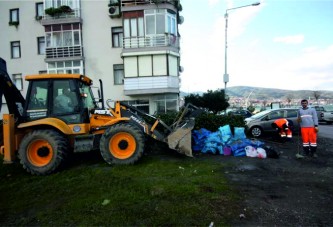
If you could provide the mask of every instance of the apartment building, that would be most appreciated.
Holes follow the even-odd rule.
[[[178,27],[183,21],[181,14],[182,7],[179,0],[44,0],[14,1],[0,0],[0,57],[6,60],[8,72],[17,87],[25,97],[27,85],[24,79],[26,75],[46,73],[79,73],[89,76],[97,87],[100,78],[103,82],[105,99],[125,101],[150,114],[179,110],[180,68],[180,37],[178,31]]]

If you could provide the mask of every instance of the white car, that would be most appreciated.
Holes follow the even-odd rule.
[[[246,129],[247,129],[247,133],[254,137],[259,137],[263,135],[263,134],[275,132],[275,130],[271,125],[275,120],[281,118],[285,118],[292,121],[293,123],[292,131],[294,132],[298,132],[299,126],[298,121],[297,123],[298,113],[298,109],[296,108],[280,108],[278,109],[271,109],[260,112],[250,117],[245,119]]]

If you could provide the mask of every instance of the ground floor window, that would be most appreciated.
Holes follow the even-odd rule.
[[[80,60],[76,60],[74,61],[65,61],[49,62],[47,65],[47,72],[50,74],[83,74],[83,62]]]
[[[156,112],[159,113],[164,113],[177,111],[179,110],[178,99],[178,94],[167,94],[163,95],[158,95],[154,97],[154,102],[156,105]]]
[[[122,101],[125,102],[127,104],[132,106],[146,113],[149,113],[149,100],[132,100],[128,101]]]

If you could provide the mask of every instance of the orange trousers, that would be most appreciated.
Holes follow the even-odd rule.
[[[312,128],[301,128],[302,142],[303,140],[303,147],[309,147],[309,146],[313,147],[317,147],[317,134],[314,127],[310,127]]]

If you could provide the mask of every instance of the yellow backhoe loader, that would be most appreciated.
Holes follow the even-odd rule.
[[[10,114],[3,114],[3,146],[1,146],[0,152],[4,157],[4,163],[12,163],[18,157],[25,170],[33,175],[47,175],[59,170],[70,152],[82,152],[94,150],[99,150],[104,160],[110,164],[132,164],[138,161],[144,152],[147,138],[151,138],[168,144],[169,148],[173,149],[188,156],[192,156],[191,143],[191,131],[194,126],[194,118],[187,117],[191,112],[188,105],[171,126],[166,125],[163,121],[122,102],[116,101],[113,106],[107,101],[108,108],[104,108],[103,84],[100,79],[99,97],[95,99],[92,88],[92,81],[89,77],[78,74],[51,74],[29,75],[24,78],[29,82],[26,98],[22,96],[20,92],[12,82],[7,72],[6,62],[0,57],[0,101],[4,95]]]

